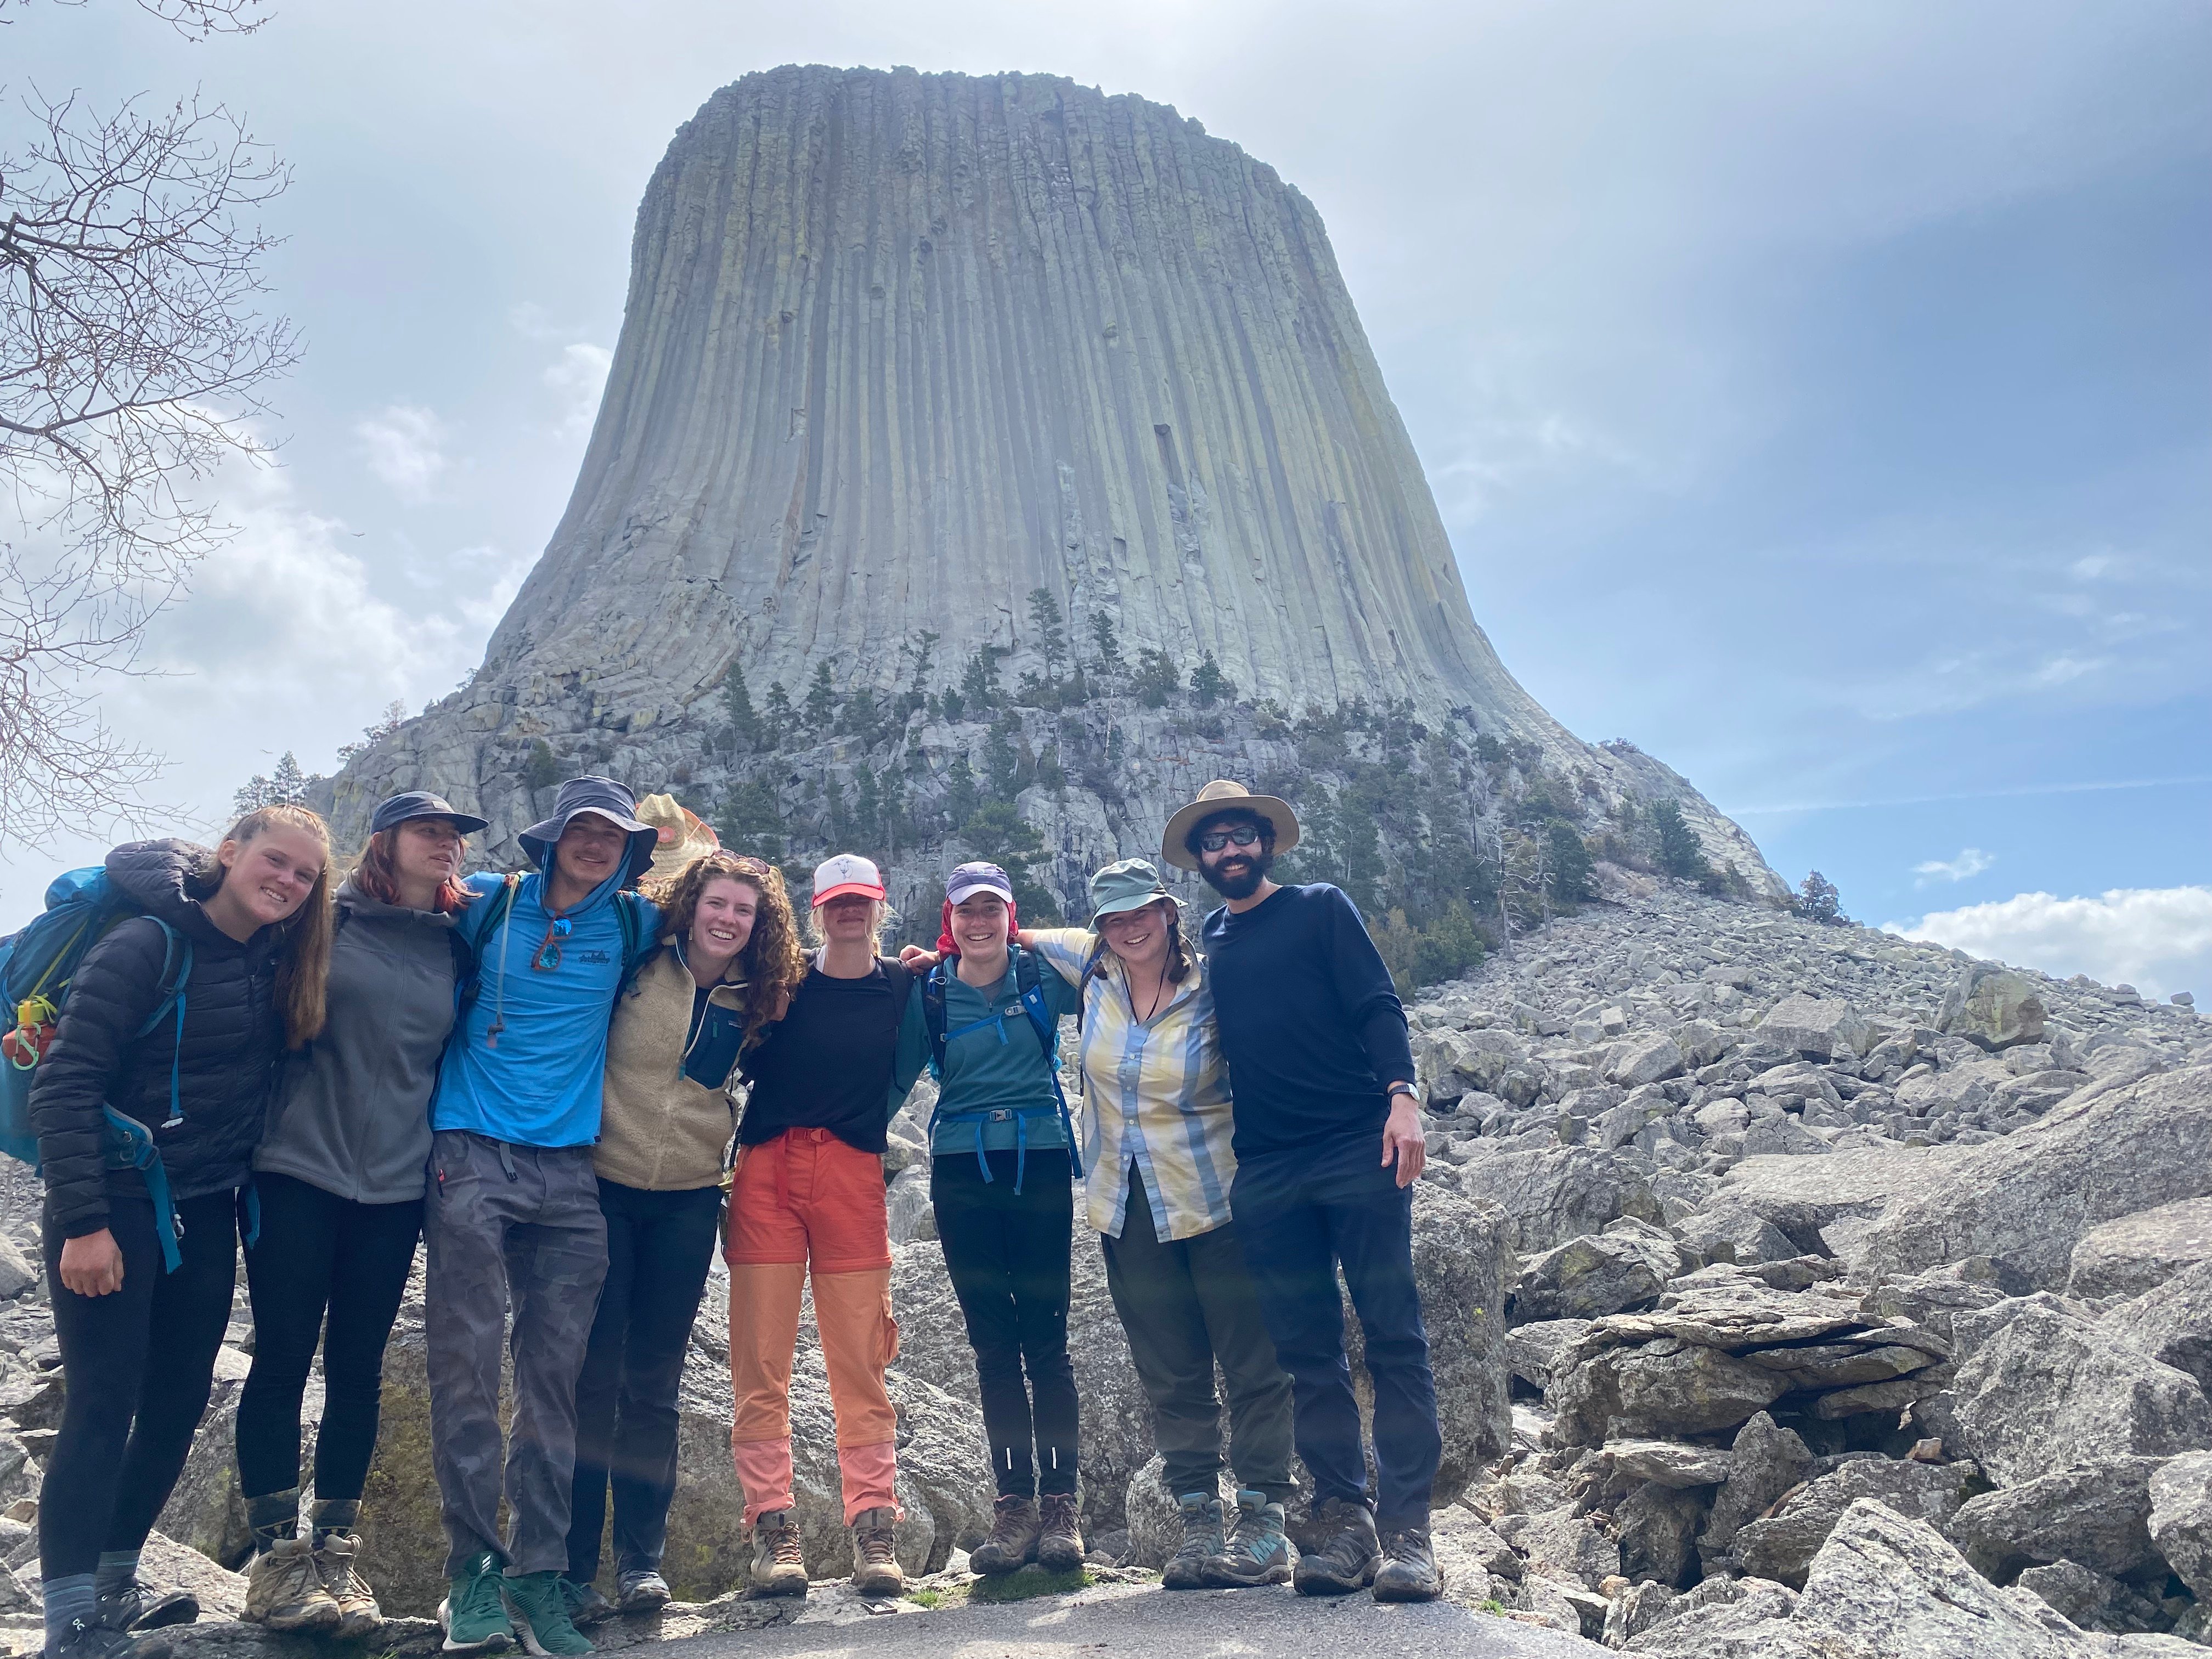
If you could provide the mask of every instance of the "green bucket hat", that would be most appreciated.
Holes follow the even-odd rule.
[[[1114,862],[1095,872],[1089,884],[1093,926],[1103,915],[1137,909],[1175,896],[1167,890],[1155,866],[1139,858]]]

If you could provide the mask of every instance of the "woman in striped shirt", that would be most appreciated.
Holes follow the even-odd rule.
[[[1182,937],[1179,907],[1151,863],[1128,859],[1103,867],[1091,879],[1092,928],[1024,930],[1018,938],[1082,992],[1080,1054],[1085,1099],[1088,1222],[1099,1231],[1112,1295],[1152,1408],[1166,1488],[1182,1510],[1184,1540],[1164,1573],[1170,1589],[1283,1583],[1291,1575],[1282,1507],[1291,1492],[1292,1395],[1259,1312],[1230,1212],[1231,1103],[1205,968]],[[1227,1383],[1231,1462],[1239,1483],[1234,1528],[1224,1537],[1217,1362]]]

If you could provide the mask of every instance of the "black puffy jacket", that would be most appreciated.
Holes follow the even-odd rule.
[[[119,846],[106,860],[106,874],[144,910],[175,928],[194,953],[185,993],[181,1040],[173,1011],[143,1036],[133,1036],[155,1008],[167,947],[161,928],[143,916],[125,920],[92,946],[79,965],[52,1046],[38,1066],[29,1106],[47,1191],[47,1222],[66,1237],[85,1236],[107,1227],[110,1194],[144,1195],[142,1174],[104,1166],[104,1102],[151,1129],[175,1200],[240,1187],[248,1176],[283,1046],[283,1022],[274,995],[280,935],[266,927],[242,945],[213,926],[193,894],[189,873],[209,859],[204,848],[173,839]],[[173,1061],[181,1121],[168,1127]]]

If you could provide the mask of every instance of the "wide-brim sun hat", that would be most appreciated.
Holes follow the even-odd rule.
[[[380,802],[373,813],[370,826],[372,835],[413,820],[441,817],[451,820],[460,835],[474,834],[489,827],[489,819],[456,810],[441,797],[429,792],[412,791],[395,794]]]
[[[1247,811],[1266,821],[1273,830],[1274,852],[1279,855],[1297,847],[1300,833],[1297,817],[1289,804],[1277,797],[1251,793],[1240,782],[1218,779],[1204,786],[1196,800],[1177,811],[1169,821],[1162,838],[1162,858],[1177,868],[1195,872],[1201,868],[1197,856],[1185,844],[1192,829],[1210,817],[1230,811]]]
[[[833,898],[855,894],[878,902],[885,898],[885,890],[878,867],[872,861],[857,854],[838,854],[817,866],[812,881],[811,905],[817,908]]]
[[[642,874],[650,866],[659,839],[659,830],[636,818],[634,793],[618,781],[586,775],[562,783],[552,815],[520,832],[517,839],[538,869],[548,870],[553,851],[572,819],[588,812],[610,821],[628,834],[629,842],[623,880],[625,884]]]
[[[1130,858],[1105,866],[1091,877],[1089,890],[1093,927],[1104,916],[1141,909],[1164,900],[1178,904],[1182,902],[1168,891],[1156,866],[1147,860]]]

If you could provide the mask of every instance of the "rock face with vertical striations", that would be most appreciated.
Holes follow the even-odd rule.
[[[1775,884],[1750,842],[1667,769],[1627,747],[1594,749],[1567,733],[1508,674],[1474,618],[1443,524],[1312,204],[1267,166],[1167,107],[1036,75],[978,77],[805,66],[753,74],[717,93],[678,134],[648,185],[637,220],[628,307],[599,420],[568,512],[494,637],[475,683],[354,761],[331,797],[342,836],[352,836],[377,795],[428,776],[509,833],[532,812],[526,761],[541,741],[562,770],[608,769],[658,787],[681,769],[697,798],[732,781],[718,757],[699,754],[733,663],[758,696],[777,683],[797,702],[825,663],[836,692],[902,690],[926,635],[945,674],[986,645],[1006,648],[1005,678],[1055,672],[1030,622],[1030,595],[1044,589],[1079,647],[1109,617],[1130,663],[1153,651],[1186,673],[1210,655],[1235,693],[1212,755],[1150,732],[1195,779],[1268,765],[1241,709],[1405,704],[1433,728],[1457,718],[1559,775],[1581,771],[1588,811],[1623,798],[1676,797],[1710,849],[1770,890]],[[1186,781],[1163,767],[1104,808],[1024,811],[1093,857],[1146,848],[1140,828]],[[933,774],[964,740],[914,714],[902,763],[925,751]]]

